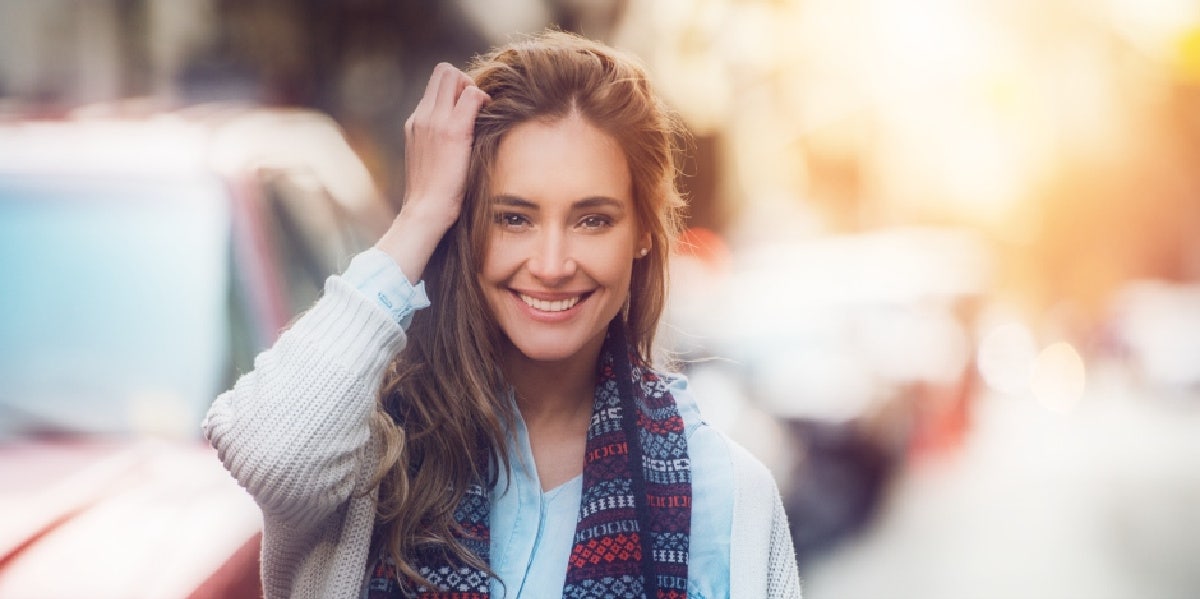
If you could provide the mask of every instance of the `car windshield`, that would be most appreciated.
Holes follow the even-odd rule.
[[[33,176],[0,173],[0,263],[5,267],[0,298],[0,441],[40,434],[116,435],[149,432],[195,437],[200,417],[227,373],[230,204],[222,185],[211,177]]]

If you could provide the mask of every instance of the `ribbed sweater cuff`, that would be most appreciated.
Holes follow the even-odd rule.
[[[324,296],[305,314],[294,323],[284,335],[310,340],[326,354],[326,358],[347,366],[347,372],[360,372],[372,375],[378,374],[404,345],[406,339],[404,330],[377,302],[361,293],[341,277],[334,275],[326,281]]]

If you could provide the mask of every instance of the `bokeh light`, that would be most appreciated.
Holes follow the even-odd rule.
[[[1030,388],[1033,395],[1040,404],[1053,411],[1063,413],[1071,411],[1083,398],[1086,382],[1086,372],[1083,360],[1074,347],[1064,342],[1057,342],[1046,347],[1038,354],[1030,379]]]
[[[987,332],[979,346],[978,355],[978,370],[985,382],[993,389],[1007,395],[1019,395],[1028,392],[1037,352],[1034,340],[1028,329],[1016,322],[999,325]]]

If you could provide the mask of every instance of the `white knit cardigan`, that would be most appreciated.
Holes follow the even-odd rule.
[[[389,360],[405,345],[405,332],[384,309],[337,275],[327,280],[324,296],[283,334],[273,347],[256,357],[253,371],[242,376],[232,389],[217,397],[203,423],[204,432],[233,476],[259,503],[265,520],[260,569],[266,598],[355,599],[363,590],[375,514],[377,489],[369,486],[379,451],[369,432],[369,417],[375,408],[377,391]],[[730,575],[732,599],[799,598],[800,585],[786,518],[775,482],[765,467],[742,448],[730,442],[736,484],[732,526]]]

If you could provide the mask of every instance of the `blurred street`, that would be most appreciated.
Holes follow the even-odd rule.
[[[50,572],[69,563],[92,597],[225,597],[239,584],[257,586],[257,525],[198,527],[196,540],[169,534],[151,515],[184,506],[190,522],[225,522],[229,505],[254,506],[204,449],[198,423],[210,404],[351,259],[378,238],[404,200],[404,126],[438,61],[460,65],[493,45],[552,26],[604,41],[643,60],[656,90],[689,130],[677,183],[688,198],[686,230],[671,259],[669,303],[655,349],[688,376],[707,422],[743,444],[773,471],[783,496],[809,599],[1194,599],[1200,596],[1200,58],[1200,3],[1196,0],[904,0],[360,0],[353,2],[258,0],[0,0],[0,258],[9,287],[0,293],[0,504],[0,567],[0,598],[72,596]],[[162,590],[145,592],[144,561],[129,555],[161,555]],[[176,478],[213,482],[211,497],[179,491]],[[154,493],[123,487],[127,470]],[[141,459],[107,460],[114,447]]]
[[[1117,598],[1160,599],[1196,597],[1200,590],[1200,571],[1196,567],[1200,546],[1200,434],[1200,397],[1162,397],[1134,385],[1112,371],[1088,379],[1088,391],[1071,413],[1053,413],[1029,398],[988,394],[977,403],[973,429],[960,449],[949,454],[920,457],[899,475],[884,508],[864,533],[806,568],[806,596],[811,599],[940,598]]]

